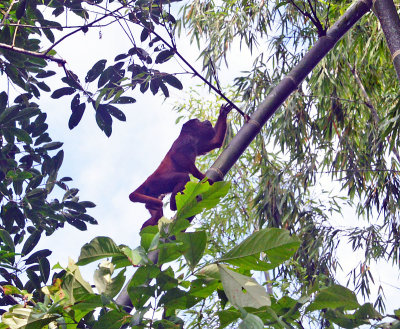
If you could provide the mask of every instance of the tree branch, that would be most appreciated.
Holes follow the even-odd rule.
[[[55,62],[62,66],[66,64],[66,61],[63,59],[55,58],[54,56],[48,55],[47,56],[47,52],[43,53],[31,51],[25,49],[2,43],[0,43],[0,49],[5,49],[14,52],[36,57]]]
[[[130,3],[134,2],[136,0],[132,0],[126,4],[123,5],[113,11],[112,11],[97,19],[88,24],[78,28],[62,37],[51,46],[47,49],[46,54],[51,50],[57,45],[64,40],[74,34],[80,31],[89,27],[91,27],[95,24],[104,19],[107,17],[111,16],[115,13],[126,7]]]

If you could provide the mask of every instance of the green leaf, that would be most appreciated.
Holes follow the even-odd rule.
[[[220,322],[221,328],[224,328],[233,322],[239,319],[241,315],[240,311],[237,310],[233,308],[228,309],[230,310],[225,310],[218,312],[218,317]]]
[[[16,305],[8,309],[10,310],[2,315],[2,323],[6,324],[11,328],[31,328],[35,329],[47,327],[48,324],[58,319],[60,315],[47,314],[35,309],[28,305]]]
[[[120,97],[115,101],[113,101],[113,103],[122,104],[131,104],[136,102],[136,100],[134,98],[126,96],[122,96]]]
[[[79,268],[71,258],[68,262],[68,267],[65,269],[66,273],[64,279],[62,283],[62,288],[67,296],[71,304],[73,304],[77,301],[86,300],[92,296],[93,292],[90,284],[85,280],[83,278],[80,272]]]
[[[76,90],[75,88],[69,87],[63,87],[61,88],[56,90],[52,93],[51,98],[56,99],[60,98],[61,97],[66,95],[70,95],[74,93]]]
[[[327,309],[323,314],[324,318],[337,325],[341,328],[353,329],[354,328],[360,327],[360,326],[369,324],[369,321],[368,321],[364,319],[355,318],[354,315],[348,314],[343,313],[343,311],[338,309],[338,310]]]
[[[20,1],[16,10],[16,16],[18,20],[22,18],[24,16],[26,8],[27,0],[22,0],[21,3]]]
[[[77,126],[81,120],[83,116],[85,109],[86,105],[87,104],[83,103],[73,110],[68,123],[69,130],[70,128],[71,130]]]
[[[144,42],[150,34],[149,30],[147,30],[149,29],[145,27],[142,31],[140,37],[141,42]]]
[[[169,91],[167,87],[164,83],[161,82],[160,85],[160,87],[165,97],[168,98],[169,96]]]
[[[35,263],[39,263],[40,259],[45,258],[51,255],[52,253],[53,252],[47,249],[43,249],[36,252],[29,256],[29,258],[25,260],[25,264],[27,265]]]
[[[9,233],[5,230],[4,229],[0,229],[0,238],[3,242],[10,250],[10,251],[14,252],[15,250],[15,246],[12,238]]]
[[[109,104],[106,104],[104,105],[109,113],[110,114],[116,118],[121,121],[126,121],[126,117],[124,113],[116,107]]]
[[[85,213],[86,211],[85,207],[78,203],[79,202],[71,201],[64,201],[64,205],[69,208],[81,213]]]
[[[74,188],[67,190],[63,197],[62,201],[64,202],[64,201],[73,197],[78,193],[79,189]]]
[[[157,56],[155,62],[156,64],[160,64],[166,62],[172,58],[174,56],[175,52],[172,50],[163,50],[165,51],[161,51]],[[176,87],[176,88],[181,89],[183,88],[180,88]],[[178,81],[180,80],[175,79]],[[177,81],[173,82],[176,83],[176,82]]]
[[[264,328],[264,324],[262,320],[257,316],[253,314],[249,313],[247,313],[247,314],[243,320],[239,325],[238,328],[241,329],[262,329]]]
[[[8,101],[8,97],[7,93],[3,91],[3,92],[0,93],[0,111],[3,111],[7,106]]]
[[[195,232],[191,232],[181,233],[177,235],[177,240],[183,242],[185,246],[184,256],[191,270],[193,271],[195,267],[198,263],[202,257],[206,246],[207,239],[207,235],[205,231],[197,231]]]
[[[210,209],[216,206],[222,197],[226,195],[231,185],[227,182],[216,182],[211,186],[207,181],[198,183],[190,182],[187,183],[183,192],[176,195],[176,202],[178,211],[176,217],[178,218],[170,224],[170,233],[173,234],[177,233],[188,227],[189,223],[186,219],[199,213],[204,209]]]
[[[129,323],[132,319],[128,316],[127,316],[126,312],[116,311],[118,310],[113,310],[102,314],[97,320],[94,324],[93,329],[105,329],[103,328],[112,329],[118,329],[122,327],[124,323]]]
[[[110,136],[112,132],[112,118],[110,114],[108,112],[106,108],[103,104],[100,104],[97,109],[96,112],[96,121],[100,129],[105,133],[107,137],[111,137]]]
[[[82,247],[77,265],[85,265],[100,259],[108,257],[115,257],[123,255],[121,249],[115,244],[113,240],[107,237],[97,237],[90,241],[92,242],[86,244]]]
[[[157,94],[157,93],[159,89],[160,83],[160,79],[156,78],[150,81],[150,89],[153,95]]]
[[[168,76],[163,77],[163,81],[164,81],[173,87],[178,89],[181,90],[183,89],[183,85],[182,84],[175,76],[171,75],[166,75]]]
[[[13,120],[17,121],[20,120],[25,120],[30,118],[41,113],[40,109],[37,107],[26,107],[18,112],[13,116]]]
[[[115,297],[122,288],[125,282],[125,269],[119,272],[115,278],[111,278],[114,271],[114,266],[110,261],[104,260],[99,266],[99,268],[95,271],[94,276],[94,282],[99,293],[108,297],[111,298]]]
[[[107,60],[103,59],[101,60],[99,60],[88,72],[85,78],[85,82],[89,83],[97,79],[104,70]]]
[[[238,273],[228,269],[227,267],[220,264],[217,264],[224,289],[224,291],[228,298],[231,304],[237,307],[249,307],[258,308],[271,305],[270,299],[264,287],[260,285],[252,278]]]
[[[54,150],[59,148],[62,147],[63,143],[61,142],[52,142],[45,144],[41,147],[47,150]]]
[[[182,243],[168,242],[170,243],[163,243],[158,246],[159,252],[157,264],[161,265],[175,260],[178,258],[182,255],[184,251],[184,247]]]
[[[237,246],[230,250],[219,259],[220,262],[228,262],[234,265],[254,270],[266,270],[274,268],[294,255],[300,245],[300,240],[296,237],[290,235],[289,231],[283,229],[273,228],[266,228],[254,233],[243,241]],[[267,263],[260,261],[260,255],[261,251],[265,253],[269,262]]]
[[[46,92],[50,92],[51,90],[50,88],[46,83],[42,82],[38,82],[37,85],[40,89]]]
[[[306,312],[310,312],[327,308],[335,309],[340,307],[346,310],[350,310],[358,308],[360,306],[357,300],[356,296],[353,291],[349,290],[349,289],[339,285],[334,285],[322,289],[316,296],[314,301],[307,307]]]
[[[56,72],[52,71],[48,70],[50,71],[45,71],[41,72],[36,75],[36,78],[46,78],[52,76],[56,74]]]
[[[132,249],[126,246],[122,247],[121,248],[121,249],[125,257],[124,257],[129,263],[126,265],[136,265],[134,266],[141,265],[149,262],[148,261],[147,255],[142,247],[138,247],[132,250]]]
[[[39,241],[41,236],[41,232],[37,230],[35,230],[28,238],[25,242],[21,252],[22,255],[26,255],[30,253],[32,251]]]
[[[7,129],[10,133],[17,137],[19,141],[25,142],[27,144],[31,144],[32,142],[32,140],[28,133],[25,130],[17,128],[11,127]]]

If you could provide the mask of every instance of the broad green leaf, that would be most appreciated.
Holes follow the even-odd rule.
[[[220,284],[219,280],[198,279],[193,281],[192,281],[190,285],[190,294],[196,297],[205,298],[209,297],[210,296],[220,288]]]
[[[114,106],[113,106],[109,104],[106,104],[104,105],[108,112],[110,114],[116,118],[121,121],[126,121],[126,117],[124,113],[120,110]]]
[[[135,266],[144,264],[148,262],[148,260],[147,255],[142,247],[138,247],[132,250],[131,248],[124,246],[125,247],[121,247],[121,249],[126,258],[129,262],[130,265],[135,265]]]
[[[73,111],[70,117],[68,124],[69,129],[71,129],[71,130],[78,125],[82,118],[87,104],[83,103],[78,106]]]
[[[177,241],[184,242],[185,250],[183,254],[191,270],[193,271],[195,267],[198,263],[202,257],[206,246],[207,239],[207,235],[205,231],[198,231],[192,232],[181,233],[177,235]]]
[[[178,89],[181,90],[183,89],[183,85],[182,84],[175,76],[171,75],[166,75],[168,76],[163,77],[163,81],[167,83],[173,87]]]
[[[112,278],[114,271],[114,266],[110,261],[104,260],[99,266],[99,268],[95,271],[94,276],[94,282],[99,293],[111,298],[115,297],[120,290],[123,286],[125,281],[125,269],[119,272],[116,277]]]
[[[157,226],[148,226],[146,227],[140,231],[141,241],[141,245],[146,251],[151,250],[151,246],[155,245],[154,244],[154,240],[158,241],[159,237],[159,231]]]
[[[156,64],[160,64],[166,62],[172,58],[174,56],[175,52],[172,50],[163,50],[165,51],[161,51],[157,56],[155,62]],[[171,76],[170,75],[168,79],[170,79]],[[178,85],[176,82],[176,81],[174,82]],[[177,89],[181,89],[183,88],[179,88]],[[168,80],[167,82],[169,83]]]
[[[85,82],[89,83],[93,81],[99,77],[102,72],[103,72],[107,61],[104,59],[102,60],[100,60],[96,63],[94,65],[88,72],[85,78]]]
[[[119,256],[123,254],[120,248],[115,244],[113,240],[107,237],[97,237],[90,241],[92,242],[87,243],[81,248],[81,252],[77,264],[80,265],[85,265],[100,259],[108,257],[114,257]]]
[[[39,241],[41,236],[41,232],[37,230],[35,230],[28,238],[25,242],[21,252],[22,255],[26,255],[30,253],[32,251]]]
[[[46,327],[50,323],[54,321],[60,317],[59,315],[53,315],[44,313],[35,309],[28,305],[27,306],[21,305],[16,305],[12,307],[11,306],[10,310],[2,315],[2,323],[3,323],[14,329],[23,328],[27,328],[38,329]]]
[[[270,306],[271,302],[269,297],[264,287],[257,283],[253,278],[240,274],[229,269],[225,265],[218,264],[218,267],[225,293],[229,300],[231,304],[237,307],[248,307],[259,308],[265,306]]]
[[[357,319],[376,319],[380,320],[383,318],[381,314],[377,311],[371,303],[365,303],[354,313],[354,317]]]
[[[289,231],[283,229],[273,228],[267,228],[256,232],[247,238],[237,246],[230,250],[219,259],[220,262],[227,262],[239,266],[244,266],[251,269],[269,269],[275,267],[291,257],[295,253],[301,243],[298,238],[289,234]],[[263,251],[270,263],[260,261],[260,255]]]
[[[78,322],[87,314],[97,308],[105,306],[100,295],[94,295],[94,294],[89,296],[83,300],[71,306],[71,308],[74,312],[73,314],[74,318],[74,322]]]
[[[230,186],[229,182],[216,182],[211,186],[208,181],[198,183],[190,182],[187,183],[183,192],[176,195],[177,212],[176,219],[170,226],[170,233],[174,234],[181,231],[188,226],[188,223],[184,223],[185,219],[200,213],[204,209],[210,209],[216,206],[222,197],[228,193]]]
[[[64,270],[66,270],[66,274],[64,279],[62,282],[62,288],[65,292],[65,293],[68,298],[70,303],[73,304],[77,301],[84,300],[90,296],[93,292],[90,283],[84,280],[76,263],[69,257],[68,263],[68,267]]]
[[[17,128],[11,127],[7,129],[9,131],[21,141],[26,142],[24,143],[31,144],[32,142],[32,140],[28,133],[25,130]]]
[[[240,311],[234,308],[229,308],[231,309],[220,311],[218,313],[218,317],[222,328],[226,327],[227,326],[233,322],[239,319],[241,315]]]
[[[114,99],[113,103],[122,104],[132,104],[136,102],[136,100],[134,98],[126,96],[120,96],[122,97],[118,97],[115,101]]]
[[[360,306],[357,300],[355,293],[347,288],[339,285],[334,285],[322,289],[316,296],[313,302],[307,307],[306,312],[310,312],[327,308],[335,309],[340,307],[345,310],[350,310],[358,308]]]
[[[3,90],[0,94],[0,111],[3,111],[7,106],[8,100],[8,96],[6,92],[4,91]]]
[[[179,243],[172,242],[168,242],[170,243],[163,243],[158,246],[159,251],[157,264],[161,265],[175,260],[180,257],[183,253],[184,249],[184,247],[183,243],[177,242]]]
[[[200,276],[208,277],[214,279],[220,280],[221,279],[220,276],[219,268],[217,264],[211,264],[204,267],[199,271],[196,274],[196,275],[202,277]]]
[[[156,278],[160,273],[161,271],[159,267],[155,265],[146,265],[148,266],[143,266],[138,268],[135,272],[129,284],[130,287],[137,287],[143,285],[148,282],[152,279]]]
[[[253,314],[249,313],[247,313],[247,314],[243,320],[239,325],[238,328],[241,329],[262,329],[264,328],[264,324],[262,320],[257,316]]]
[[[61,97],[66,95],[70,95],[74,93],[76,90],[75,88],[69,87],[63,87],[61,88],[56,90],[52,93],[51,98],[56,99],[60,98]]]
[[[199,299],[193,296],[192,296],[185,291],[175,287],[176,288],[168,289],[167,291],[161,298],[159,303],[161,304],[165,304],[166,308],[169,309],[189,309],[196,304],[199,300]]]
[[[127,316],[126,312],[125,312],[114,310],[106,312],[106,313],[101,315],[95,323],[93,327],[93,329],[118,329],[122,327],[124,323],[129,323],[130,321],[130,316]]]
[[[169,91],[167,87],[164,83],[161,82],[160,85],[160,87],[165,97],[168,98],[169,96]]]
[[[15,251],[15,246],[13,240],[8,232],[9,231],[3,230],[5,229],[0,229],[0,238],[7,247],[13,252]]]
[[[97,109],[96,112],[96,121],[100,129],[105,133],[107,137],[111,137],[110,136],[112,132],[112,118],[111,116],[104,105],[100,104]]]
[[[342,328],[350,329],[359,327],[363,325],[368,325],[370,321],[363,319],[354,317],[354,315],[350,314],[346,314],[342,312],[344,311],[339,310],[327,309],[323,314],[324,318],[325,318],[330,321]]]
[[[54,150],[59,148],[62,147],[63,143],[61,142],[49,142],[51,143],[44,144],[42,147],[47,150]]]

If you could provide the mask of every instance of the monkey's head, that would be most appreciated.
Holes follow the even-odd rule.
[[[182,126],[182,128],[181,132],[187,134],[204,139],[210,140],[215,136],[215,132],[213,127],[211,123],[207,120],[205,121],[201,121],[197,119],[192,119],[188,121]]]

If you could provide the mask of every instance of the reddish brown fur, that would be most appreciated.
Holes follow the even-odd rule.
[[[208,120],[202,122],[197,119],[190,120],[183,125],[181,132],[155,172],[148,177],[145,182],[129,195],[130,201],[144,203],[152,217],[144,223],[142,228],[151,225],[156,225],[158,221],[163,215],[162,209],[163,205],[162,200],[165,194],[172,193],[171,197],[170,206],[171,210],[176,210],[176,204],[175,197],[177,193],[183,190],[186,183],[190,180],[189,173],[200,180],[206,176],[199,171],[195,165],[195,159],[197,155],[202,155],[212,150],[221,146],[225,137],[227,126],[227,115],[233,107],[227,104],[222,106],[215,126],[214,128]]]

